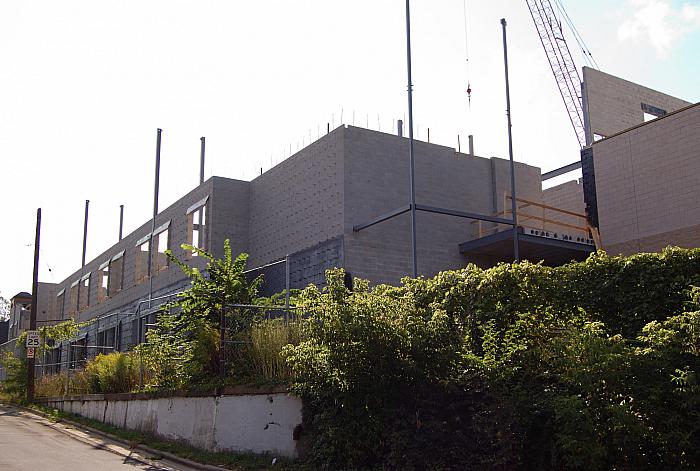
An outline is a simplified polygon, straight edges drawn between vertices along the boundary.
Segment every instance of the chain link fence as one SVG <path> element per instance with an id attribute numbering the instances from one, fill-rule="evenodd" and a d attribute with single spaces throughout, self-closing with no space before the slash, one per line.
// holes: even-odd
<path id="1" fill-rule="evenodd" d="M 253 377 L 260 381 L 280 382 L 289 378 L 289 372 L 280 354 L 283 347 L 290 343 L 298 343 L 301 336 L 301 311 L 295 306 L 283 306 L 235 304 L 228 306 L 223 310 L 220 323 L 220 364 L 219 373 L 222 381 L 247 377 Z"/>
<path id="2" fill-rule="evenodd" d="M 84 369 L 89 361 L 98 355 L 121 351 L 126 352 L 147 341 L 147 331 L 158 327 L 158 315 L 179 293 L 172 294 L 140 302 L 134 312 L 113 314 L 97 319 L 87 326 L 83 326 L 79 334 L 70 340 L 59 342 L 42 338 L 41 346 L 37 349 L 34 369 L 37 397 L 85 394 L 94 391 L 94 384 L 90 384 Z M 284 346 L 302 340 L 301 312 L 297 307 L 289 305 L 278 306 L 272 305 L 235 304 L 224 307 L 219 322 L 219 346 L 217 354 L 219 380 L 223 384 L 254 378 L 263 382 L 283 382 L 289 378 L 289 371 L 280 353 Z M 133 355 L 131 360 L 136 366 L 137 386 L 140 390 L 148 380 L 148 372 L 141 355 Z M 0 346 L 0 352 L 10 352 L 23 360 L 26 356 L 26 348 L 16 346 L 16 339 Z M 4 380 L 7 374 L 0 365 L 0 380 Z"/>

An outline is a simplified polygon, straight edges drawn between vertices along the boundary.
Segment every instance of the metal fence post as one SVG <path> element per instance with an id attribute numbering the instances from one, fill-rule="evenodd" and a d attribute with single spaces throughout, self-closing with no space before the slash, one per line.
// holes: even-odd
<path id="1" fill-rule="evenodd" d="M 285 258 L 285 324 L 289 319 L 290 295 L 290 262 L 289 264 L 290 259 L 290 255 L 288 253 Z"/>
<path id="2" fill-rule="evenodd" d="M 223 382 L 225 378 L 225 367 L 226 355 L 225 348 L 226 342 L 225 335 L 226 337 L 225 314 L 225 305 L 222 303 L 220 314 L 220 377 Z"/>

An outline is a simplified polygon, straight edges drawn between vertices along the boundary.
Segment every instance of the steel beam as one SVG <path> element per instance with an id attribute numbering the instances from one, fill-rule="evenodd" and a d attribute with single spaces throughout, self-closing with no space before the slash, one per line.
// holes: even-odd
<path id="1" fill-rule="evenodd" d="M 581 169 L 582 165 L 580 160 L 551 171 L 546 172 L 542 174 L 541 179 L 543 181 L 560 176 L 578 169 Z"/>
<path id="2" fill-rule="evenodd" d="M 423 205 L 417 204 L 415 209 L 418 211 L 433 213 L 458 217 L 479 220 L 513 226 L 513 219 L 506 219 L 493 216 L 489 216 L 476 213 L 467 212 Z"/>
<path id="3" fill-rule="evenodd" d="M 353 231 L 358 232 L 362 230 L 370 227 L 377 224 L 407 212 L 411 210 L 411 204 L 404 206 L 397 209 L 376 218 L 367 223 L 353 226 Z"/>

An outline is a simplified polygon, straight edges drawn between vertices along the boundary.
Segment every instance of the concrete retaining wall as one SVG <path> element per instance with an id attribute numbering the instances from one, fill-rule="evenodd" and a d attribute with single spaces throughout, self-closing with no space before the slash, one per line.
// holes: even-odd
<path id="1" fill-rule="evenodd" d="M 211 451 L 222 451 L 266 453 L 292 458 L 298 457 L 294 430 L 302 421 L 302 402 L 277 388 L 259 392 L 250 392 L 217 396 L 191 397 L 149 397 L 138 394 L 72 396 L 45 400 L 46 404 L 57 409 L 127 429 L 137 430 L 168 439 L 185 441 L 195 447 Z"/>

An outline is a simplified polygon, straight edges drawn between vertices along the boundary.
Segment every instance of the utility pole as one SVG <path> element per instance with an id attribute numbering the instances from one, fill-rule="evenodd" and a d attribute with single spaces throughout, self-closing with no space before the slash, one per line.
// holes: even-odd
<path id="1" fill-rule="evenodd" d="M 415 172 L 414 149 L 413 122 L 413 113 L 412 94 L 413 90 L 412 79 L 411 56 L 410 19 L 410 0 L 406 0 L 406 33 L 407 55 L 408 100 L 409 142 L 410 172 L 410 203 L 411 225 L 412 266 L 412 273 L 414 278 L 418 277 L 417 260 L 416 237 L 416 209 L 415 186 Z"/>
<path id="2" fill-rule="evenodd" d="M 32 301 L 30 315 L 30 323 L 29 330 L 33 331 L 36 330 L 37 322 L 38 286 L 39 255 L 40 243 L 41 215 L 41 208 L 37 208 L 36 231 L 35 235 L 34 254 L 33 279 L 32 286 Z M 34 398 L 34 380 L 35 358 L 27 358 L 27 400 L 31 403 Z"/>
<path id="3" fill-rule="evenodd" d="M 504 17 L 501 21 L 503 36 L 504 64 L 505 70 L 506 106 L 509 151 L 511 186 L 511 206 L 513 225 L 514 259 L 517 263 L 520 259 L 519 254 L 519 238 L 517 220 L 517 212 L 516 191 L 515 176 L 513 152 L 511 114 L 509 88 L 508 57 L 507 48 L 506 27 L 507 23 Z"/>

